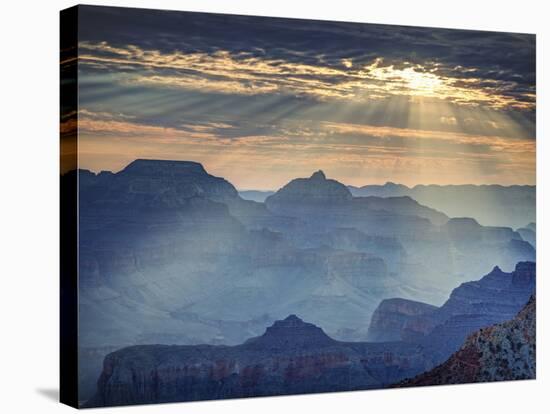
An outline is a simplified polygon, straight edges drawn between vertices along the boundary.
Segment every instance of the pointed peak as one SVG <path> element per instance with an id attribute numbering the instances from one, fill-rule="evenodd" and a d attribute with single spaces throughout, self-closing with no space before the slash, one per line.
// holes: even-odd
<path id="1" fill-rule="evenodd" d="M 326 180 L 326 177 L 323 171 L 321 170 L 317 170 L 310 178 L 310 179 L 315 180 Z"/>
<path id="2" fill-rule="evenodd" d="M 284 209 L 293 204 L 297 204 L 301 210 L 303 207 L 303 203 L 315 203 L 319 204 L 330 203 L 339 203 L 351 200 L 353 197 L 349 189 L 341 183 L 333 179 L 327 179 L 323 171 L 319 170 L 313 174 L 310 178 L 297 178 L 292 180 L 280 189 L 274 194 L 266 198 L 266 203 L 269 209 Z M 284 214 L 288 214 L 287 210 Z"/>
<path id="3" fill-rule="evenodd" d="M 294 314 L 291 314 L 282 321 L 288 324 L 293 324 L 295 325 L 304 324 L 304 321 L 300 318 Z"/>
<path id="4" fill-rule="evenodd" d="M 315 325 L 305 322 L 300 318 L 294 314 L 291 314 L 284 319 L 275 321 L 272 327 L 281 328 L 287 328 L 308 327 L 315 327 Z"/>
<path id="5" fill-rule="evenodd" d="M 296 315 L 292 314 L 284 319 L 275 321 L 272 326 L 268 327 L 263 335 L 247 342 L 249 346 L 258 346 L 268 348 L 306 348 L 312 346 L 325 346 L 333 344 L 335 341 L 324 333 L 321 328 L 311 323 L 305 322 Z"/>

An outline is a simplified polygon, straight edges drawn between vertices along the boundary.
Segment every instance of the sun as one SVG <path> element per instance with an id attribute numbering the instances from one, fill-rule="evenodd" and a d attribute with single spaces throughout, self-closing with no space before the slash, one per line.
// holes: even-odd
<path id="1" fill-rule="evenodd" d="M 426 71 L 423 65 L 417 64 L 402 68 L 397 68 L 393 65 L 385 66 L 381 66 L 383 59 L 377 59 L 374 63 L 364 68 L 368 78 L 377 81 L 381 81 L 385 82 L 384 88 L 388 93 L 399 94 L 403 93 L 414 96 L 421 97 L 443 97 L 447 95 L 448 91 L 447 80 L 439 76 L 432 71 Z"/>
<path id="2" fill-rule="evenodd" d="M 404 81 L 405 85 L 413 95 L 432 96 L 436 94 L 438 90 L 440 90 L 443 85 L 442 80 L 436 75 L 432 73 L 418 71 L 414 68 L 410 67 L 400 71 L 400 75 Z"/>

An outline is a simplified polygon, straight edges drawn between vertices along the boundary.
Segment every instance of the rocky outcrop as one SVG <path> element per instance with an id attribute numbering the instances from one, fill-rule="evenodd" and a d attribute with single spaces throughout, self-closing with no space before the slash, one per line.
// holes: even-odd
<path id="1" fill-rule="evenodd" d="M 397 386 L 414 386 L 452 384 L 529 379 L 534 379 L 536 375 L 536 300 L 533 296 L 520 312 L 512 320 L 484 328 L 470 335 L 458 351 L 451 356 L 447 361 L 431 370 L 416 377 L 403 382 Z"/>
<path id="2" fill-rule="evenodd" d="M 371 319 L 367 336 L 367 340 L 373 342 L 400 341 L 408 338 L 414 332 L 421 334 L 426 334 L 425 326 L 430 326 L 432 323 L 420 323 L 425 319 L 430 320 L 430 315 L 438 308 L 431 305 L 411 300 L 396 298 L 383 300 L 377 308 Z"/>
<path id="3" fill-rule="evenodd" d="M 262 203 L 242 199 L 233 185 L 226 180 L 209 174 L 200 163 L 189 161 L 178 161 L 138 159 L 128 165 L 118 173 L 104 171 L 96 175 L 88 171 L 80 170 L 80 199 L 83 216 L 83 225 L 99 225 L 106 219 L 113 219 L 114 213 L 123 220 L 133 219 L 145 223 L 151 222 L 157 225 L 162 222 L 171 224 L 186 221 L 219 221 L 214 225 L 219 225 L 221 220 L 237 219 L 249 228 L 260 229 L 264 227 L 283 228 L 292 224 L 292 220 L 274 217 Z"/>
<path id="4" fill-rule="evenodd" d="M 121 184 L 127 185 L 130 192 L 140 194 L 158 194 L 171 193 L 179 199 L 183 199 L 197 196 L 220 201 L 236 198 L 238 194 L 234 186 L 224 179 L 208 174 L 200 163 L 189 161 L 171 161 L 159 160 L 139 159 L 132 162 L 116 175 Z"/>
<path id="5" fill-rule="evenodd" d="M 289 351 L 311 349 L 316 349 L 337 344 L 337 341 L 331 338 L 320 328 L 313 324 L 305 322 L 293 314 L 282 320 L 275 321 L 272 326 L 268 327 L 263 335 L 259 337 L 250 339 L 245 343 L 248 349 L 257 349 L 274 351 L 281 350 Z"/>
<path id="6" fill-rule="evenodd" d="M 536 264 L 532 262 L 519 262 L 512 273 L 503 272 L 499 267 L 495 267 L 491 272 L 478 281 L 467 282 L 454 289 L 449 298 L 436 314 L 436 319 L 440 322 L 454 317 L 468 315 L 473 317 L 486 319 L 481 326 L 485 326 L 501 321 L 511 319 L 534 292 L 536 281 Z"/>
<path id="7" fill-rule="evenodd" d="M 511 319 L 535 292 L 536 276 L 536 265 L 532 262 L 519 262 L 513 272 L 507 273 L 496 267 L 488 274 L 478 281 L 467 282 L 454 289 L 449 298 L 441 307 L 432 310 L 423 314 L 404 317 L 391 312 L 395 307 L 382 302 L 374 313 L 371 322 L 371 328 L 375 333 L 381 331 L 380 327 L 388 326 L 393 338 L 399 338 L 406 342 L 412 342 L 420 344 L 433 353 L 435 359 L 440 362 L 456 351 L 470 333 L 484 327 Z M 389 308 L 390 312 L 385 311 Z"/>
<path id="8" fill-rule="evenodd" d="M 113 207 L 126 216 L 139 216 L 141 220 L 149 216 L 177 210 L 187 210 L 194 207 L 193 203 L 197 200 L 208 200 L 212 202 L 221 202 L 238 198 L 237 190 L 228 182 L 222 178 L 212 176 L 205 171 L 201 164 L 189 161 L 171 161 L 138 159 L 131 163 L 118 173 L 103 172 L 97 175 L 92 174 L 88 171 L 80 171 L 79 175 L 80 201 L 84 213 L 105 214 L 113 215 Z M 206 207 L 206 203 L 202 203 L 197 212 Z"/>
<path id="9" fill-rule="evenodd" d="M 299 178 L 291 181 L 274 194 L 266 198 L 265 203 L 271 211 L 286 213 L 289 209 L 298 205 L 306 207 L 310 205 L 320 204 L 326 206 L 345 203 L 351 200 L 352 196 L 349 190 L 342 184 L 335 180 L 327 179 L 325 175 L 322 171 L 317 171 L 309 178 Z"/>
<path id="10" fill-rule="evenodd" d="M 274 323 L 264 334 L 237 346 L 176 346 L 156 345 L 128 347 L 110 354 L 105 359 L 95 396 L 86 403 L 88 407 L 135 404 L 292 394 L 379 388 L 424 370 L 430 363 L 417 346 L 401 345 L 340 342 L 329 337 L 318 327 L 293 315 Z"/>

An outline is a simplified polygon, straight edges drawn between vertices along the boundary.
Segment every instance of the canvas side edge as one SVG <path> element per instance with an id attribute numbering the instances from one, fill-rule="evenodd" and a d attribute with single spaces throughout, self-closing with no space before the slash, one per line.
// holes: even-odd
<path id="1" fill-rule="evenodd" d="M 78 80 L 77 60 L 78 56 L 78 6 L 60 11 L 60 385 L 60 402 L 78 409 L 78 319 L 78 228 L 77 224 L 78 212 L 78 185 L 77 176 L 78 130 L 77 126 Z"/>

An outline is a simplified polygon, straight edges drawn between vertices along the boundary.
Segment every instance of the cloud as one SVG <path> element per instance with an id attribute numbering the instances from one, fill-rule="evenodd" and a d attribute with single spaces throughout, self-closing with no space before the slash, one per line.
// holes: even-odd
<path id="1" fill-rule="evenodd" d="M 97 135 L 106 135 L 121 138 L 147 138 L 159 143 L 197 144 L 201 145 L 247 147 L 261 147 L 265 150 L 283 150 L 291 148 L 307 151 L 317 150 L 322 152 L 337 151 L 355 151 L 360 154 L 364 150 L 381 154 L 413 152 L 417 151 L 439 153 L 452 152 L 458 150 L 478 155 L 495 156 L 505 153 L 509 156 L 534 156 L 536 149 L 536 141 L 528 139 L 504 137 L 497 135 L 479 135 L 447 131 L 426 130 L 325 121 L 320 123 L 310 122 L 287 121 L 269 128 L 265 126 L 260 129 L 264 134 L 254 134 L 249 132 L 248 125 L 243 127 L 220 122 L 186 122 L 174 127 L 168 127 L 145 123 L 125 114 L 111 114 L 80 109 L 78 119 L 78 128 L 80 133 L 90 136 Z"/>
<path id="2" fill-rule="evenodd" d="M 81 162 L 93 169 L 116 169 L 137 156 L 197 160 L 218 175 L 223 175 L 241 187 L 274 188 L 288 180 L 320 168 L 347 183 L 395 181 L 452 183 L 469 182 L 533 183 L 535 174 L 535 39 L 532 35 L 238 16 L 82 6 L 79 29 L 79 122 Z M 63 119 L 62 130 L 74 131 L 76 117 Z"/>
<path id="3" fill-rule="evenodd" d="M 364 102 L 396 96 L 419 97 L 451 102 L 458 105 L 481 106 L 497 109 L 533 109 L 535 99 L 528 92 L 515 96 L 501 92 L 514 89 L 515 81 L 485 80 L 473 77 L 459 78 L 440 72 L 440 65 L 433 66 L 407 63 L 398 68 L 393 63 L 384 63 L 384 58 L 376 57 L 367 65 L 353 65 L 351 59 L 343 59 L 340 67 L 333 67 L 329 65 L 302 63 L 289 60 L 251 56 L 245 52 L 233 53 L 228 50 L 218 50 L 211 53 L 174 51 L 167 54 L 155 49 L 143 49 L 135 45 L 114 46 L 105 41 L 98 43 L 83 42 L 79 44 L 79 60 L 84 65 L 102 66 L 130 75 L 125 78 L 125 82 L 171 88 L 180 88 L 215 93 L 252 95 L 278 93 L 312 97 L 319 100 L 339 100 L 351 102 Z"/>
<path id="4" fill-rule="evenodd" d="M 472 182 L 500 182 L 517 183 L 534 181 L 535 145 L 533 140 L 510 139 L 435 131 L 425 131 L 406 128 L 380 127 L 356 124 L 325 122 L 319 125 L 288 123 L 272 129 L 271 133 L 262 135 L 239 135 L 238 126 L 221 123 L 185 123 L 176 128 L 145 124 L 133 119 L 116 120 L 116 116 L 84 110 L 79 116 L 81 166 L 97 170 L 122 168 L 130 159 L 144 156 L 192 160 L 202 162 L 219 174 L 233 179 L 234 183 L 242 187 L 276 187 L 293 174 L 305 173 L 308 168 L 325 168 L 341 174 L 341 180 L 351 183 L 358 178 L 344 173 L 351 166 L 369 166 L 368 177 L 399 178 L 403 181 L 422 180 L 426 182 L 461 182 L 467 177 Z M 423 173 L 405 174 L 404 170 L 408 165 L 412 172 L 422 168 Z M 453 172 L 452 177 L 441 173 L 437 168 L 444 168 Z M 395 176 L 394 165 L 399 165 L 401 175 Z M 486 171 L 492 171 L 491 177 L 479 172 L 482 168 Z M 509 176 L 512 169 L 516 171 L 516 176 Z M 223 135 L 231 130 L 231 137 Z"/>
<path id="5" fill-rule="evenodd" d="M 457 125 L 457 121 L 456 117 L 452 116 L 442 116 L 440 117 L 440 121 L 442 124 L 451 125 Z"/>
<path id="6" fill-rule="evenodd" d="M 400 138 L 408 140 L 430 140 L 433 147 L 436 141 L 458 145 L 482 146 L 493 152 L 505 151 L 507 153 L 530 154 L 535 155 L 536 145 L 535 141 L 528 139 L 515 139 L 507 137 L 482 135 L 474 135 L 463 133 L 447 131 L 431 131 L 406 128 L 382 127 L 377 127 L 366 125 L 343 123 L 324 122 L 323 126 L 329 133 L 348 134 L 386 139 L 393 138 Z"/>

